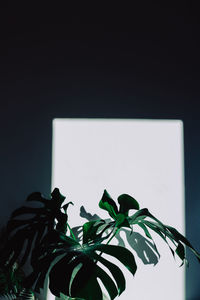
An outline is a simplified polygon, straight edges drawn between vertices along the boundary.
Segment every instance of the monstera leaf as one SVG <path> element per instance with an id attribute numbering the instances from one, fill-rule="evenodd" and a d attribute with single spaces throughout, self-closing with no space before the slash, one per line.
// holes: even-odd
<path id="1" fill-rule="evenodd" d="M 63 231 L 66 231 L 66 226 L 68 217 L 66 211 L 66 204 L 63 208 L 64 212 L 61 211 L 63 200 L 64 202 L 65 197 L 61 195 L 58 189 L 55 189 L 50 196 L 52 196 L 50 200 L 44 198 L 41 194 L 37 192 L 32 194 L 27 198 L 27 202 L 39 202 L 42 207 L 32 207 L 24 206 L 20 208 L 15 210 L 12 214 L 7 226 L 7 232 L 9 236 L 7 244 L 4 250 L 5 255 L 6 253 L 6 259 L 10 256 L 9 263 L 11 266 L 18 258 L 18 261 L 21 266 L 25 264 L 31 251 L 33 247 L 38 247 L 42 238 L 47 231 L 51 230 L 55 227 L 55 222 L 57 219 L 57 224 L 56 226 L 60 227 Z M 20 254 L 24 253 L 23 256 Z"/>
<path id="2" fill-rule="evenodd" d="M 103 253 L 111 256 L 118 260 L 134 275 L 137 268 L 135 260 L 133 255 L 130 251 L 123 247 L 96 243 L 91 244 L 87 243 L 81 245 L 73 239 L 53 230 L 43 240 L 38 250 L 32 263 L 34 271 L 28 279 L 31 284 L 35 283 L 35 289 L 38 293 L 43 286 L 44 280 L 49 269 L 49 286 L 52 293 L 59 297 L 61 293 L 71 297 L 75 297 L 82 298 L 86 300 L 90 300 L 94 299 L 98 300 L 102 300 L 103 294 L 98 279 L 100 279 L 107 291 L 111 299 L 113 299 L 124 291 L 125 287 L 125 278 L 120 268 L 113 263 L 103 257 Z M 112 273 L 112 278 L 99 264 L 99 263 Z M 82 240 L 87 240 L 85 236 Z"/>
<path id="3" fill-rule="evenodd" d="M 98 220 L 87 222 L 83 225 L 83 243 L 88 243 L 101 242 L 106 239 L 112 234 L 113 230 L 112 230 L 109 232 L 107 232 L 108 229 L 112 229 L 113 225 L 113 223 L 111 222 L 106 222 L 105 220 L 99 219 L 101 220 Z M 105 232 L 105 236 L 104 234 Z"/>
<path id="4" fill-rule="evenodd" d="M 183 244 L 190 248 L 200 263 L 200 254 L 194 248 L 189 241 L 174 228 L 170 226 L 165 225 L 150 213 L 147 208 L 139 209 L 139 204 L 134 198 L 129 195 L 125 194 L 120 195 L 117 200 L 120 205 L 118 210 L 116 203 L 111 197 L 105 189 L 103 195 L 99 203 L 100 208 L 107 210 L 110 216 L 114 219 L 114 223 L 110 221 L 110 226 L 117 228 L 117 233 L 124 227 L 129 227 L 133 232 L 135 224 L 141 227 L 147 237 L 152 240 L 157 253 L 158 251 L 149 230 L 150 229 L 158 234 L 167 244 L 173 256 L 177 255 L 182 260 L 182 264 L 187 261 L 185 253 L 185 248 Z M 130 208 L 137 210 L 132 216 L 128 216 Z M 172 248 L 171 243 L 175 246 Z"/>
<path id="5" fill-rule="evenodd" d="M 133 216 L 129 217 L 129 224 L 136 225 L 136 224 L 140 226 L 143 230 L 145 234 L 149 239 L 153 240 L 153 239 L 149 231 L 149 229 L 150 229 L 159 235 L 167 244 L 172 253 L 174 257 L 176 253 L 182 261 L 182 264 L 187 261 L 185 253 L 185 248 L 183 244 L 191 249 L 191 250 L 195 255 L 199 262 L 200 262 L 200 253 L 198 253 L 187 239 L 174 228 L 170 226 L 166 225 L 165 225 L 150 213 L 147 208 L 143 208 L 145 209 L 138 210 Z M 173 249 L 171 245 L 172 244 L 174 245 Z"/>
<path id="6" fill-rule="evenodd" d="M 115 202 L 111 197 L 105 189 L 102 197 L 99 203 L 99 207 L 107 211 L 111 217 L 115 220 L 114 226 L 118 228 L 125 227 L 129 227 L 130 229 L 130 225 L 128 221 L 128 216 L 129 210 L 133 209 L 137 210 L 139 209 L 139 205 L 137 201 L 134 198 L 127 194 L 123 194 L 118 197 L 119 209 L 118 208 Z"/>

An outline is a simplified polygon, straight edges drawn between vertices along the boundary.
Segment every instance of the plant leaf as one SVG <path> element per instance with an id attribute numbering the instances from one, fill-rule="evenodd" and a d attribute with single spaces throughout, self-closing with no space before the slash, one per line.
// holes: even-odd
<path id="1" fill-rule="evenodd" d="M 52 193 L 52 198 L 49 200 L 43 198 L 40 193 L 36 192 L 28 196 L 27 201 L 38 201 L 42 203 L 44 207 L 37 207 L 39 208 L 24 206 L 15 210 L 12 214 L 7 226 L 7 231 L 9 235 L 8 240 L 6 247 L 7 256 L 8 258 L 8 254 L 13 256 L 10 260 L 11 265 L 17 258 L 21 266 L 25 264 L 33 248 L 39 246 L 45 232 L 50 231 L 55 228 L 55 220 L 57 220 L 57 228 L 61 231 L 66 231 L 67 214 L 61 212 L 61 206 L 65 198 L 64 196 L 60 194 L 59 189 L 56 188 Z M 23 258 L 19 255 L 24 251 L 25 251 Z"/>
<path id="2" fill-rule="evenodd" d="M 126 227 L 131 228 L 127 219 L 126 214 L 120 213 L 116 215 L 116 219 L 115 226 L 118 228 Z"/>
<path id="3" fill-rule="evenodd" d="M 110 224 L 106 224 L 104 220 L 96 220 L 98 221 L 94 221 L 86 222 L 83 226 L 83 243 L 95 242 L 99 242 L 104 240 L 108 238 L 112 232 L 108 233 L 107 235 L 103 237 L 103 233 L 108 229 L 112 227 L 111 226 Z"/>
<path id="4" fill-rule="evenodd" d="M 182 261 L 184 261 L 185 257 L 185 249 L 182 243 L 179 242 L 177 247 L 175 251 L 178 256 L 179 256 Z"/>
<path id="5" fill-rule="evenodd" d="M 123 247 L 119 246 L 111 245 L 107 245 L 101 244 L 95 246 L 95 250 L 99 250 L 116 258 L 133 274 L 131 275 L 134 275 L 137 269 L 137 267 L 134 256 L 133 255 L 129 250 Z"/>
<path id="6" fill-rule="evenodd" d="M 118 214 L 118 209 L 115 202 L 114 201 L 110 196 L 106 190 L 105 189 L 102 197 L 99 203 L 99 207 L 107 211 L 108 211 L 109 215 L 113 218 L 115 219 L 117 214 Z"/>
<path id="7" fill-rule="evenodd" d="M 118 202 L 120 205 L 120 207 L 119 212 L 125 214 L 127 214 L 127 216 L 130 209 L 134 209 L 139 210 L 139 204 L 134 198 L 127 194 L 123 194 L 118 197 Z"/>
<path id="8" fill-rule="evenodd" d="M 116 284 L 117 284 L 119 296 L 125 289 L 125 279 L 123 274 L 119 267 L 109 261 L 105 259 L 100 255 L 95 254 L 97 253 L 92 253 L 91 256 L 96 260 L 100 262 L 106 267 L 108 268 L 112 275 L 115 280 Z"/>
<path id="9" fill-rule="evenodd" d="M 174 228 L 170 226 L 166 226 L 167 229 L 173 234 L 174 238 L 175 239 L 182 242 L 191 249 L 191 250 L 195 255 L 198 261 L 200 262 L 200 253 L 196 251 L 189 241 L 186 239 L 188 238 L 186 238 Z"/>
<path id="10" fill-rule="evenodd" d="M 108 292 L 109 295 L 112 300 L 118 296 L 118 290 L 114 282 L 108 274 L 101 268 L 97 265 L 96 268 L 96 277 L 100 279 Z"/>
<path id="11" fill-rule="evenodd" d="M 62 293 L 68 296 L 81 298 L 102 300 L 102 293 L 97 279 L 99 278 L 102 282 L 111 298 L 113 299 L 124 291 L 125 285 L 125 280 L 121 270 L 107 259 L 101 257 L 104 253 L 112 256 L 119 260 L 134 276 L 137 268 L 134 257 L 130 251 L 122 247 L 118 246 L 107 245 L 96 243 L 91 245 L 87 244 L 80 245 L 70 238 L 63 235 L 62 236 L 58 233 L 52 232 L 48 239 L 45 237 L 39 251 L 35 257 L 34 265 L 37 269 L 36 271 L 39 275 L 36 280 L 36 285 L 37 289 L 41 289 L 44 277 L 44 269 L 46 274 L 48 268 L 52 265 L 52 258 L 54 254 L 57 261 L 53 262 L 53 266 L 50 271 L 49 275 L 50 285 L 50 289 L 53 294 L 57 296 Z M 98 265 L 98 261 L 111 271 L 112 276 L 113 274 L 113 279 Z M 86 287 L 91 288 L 93 294 L 93 298 L 89 298 Z M 60 279 L 57 280 L 58 273 Z M 93 289 L 93 283 L 96 289 Z M 50 262 L 47 261 L 49 256 Z M 52 252 L 48 252 L 50 248 Z"/>

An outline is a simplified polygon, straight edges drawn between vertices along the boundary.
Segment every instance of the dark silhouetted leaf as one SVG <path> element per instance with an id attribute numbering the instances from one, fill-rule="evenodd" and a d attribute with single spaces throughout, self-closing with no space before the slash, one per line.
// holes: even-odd
<path id="1" fill-rule="evenodd" d="M 179 241 L 177 248 L 176 249 L 176 253 L 180 258 L 182 261 L 185 259 L 185 249 L 183 245 L 183 243 L 182 245 Z"/>
<path id="2" fill-rule="evenodd" d="M 134 198 L 127 194 L 123 194 L 118 197 L 118 202 L 120 205 L 120 210 L 119 208 L 120 213 L 127 214 L 128 214 L 128 213 L 130 209 L 134 209 L 139 210 L 139 204 Z"/>
<path id="3" fill-rule="evenodd" d="M 125 248 L 120 246 L 108 245 L 101 244 L 95 246 L 95 250 L 99 250 L 116 258 L 133 274 L 131 275 L 134 275 L 137 269 L 137 267 L 134 256 L 133 255 L 129 250 Z"/>
<path id="4" fill-rule="evenodd" d="M 116 284 L 117 284 L 119 296 L 125 289 L 125 279 L 123 274 L 119 267 L 109 261 L 105 259 L 101 256 L 96 254 L 97 253 L 92 253 L 92 255 L 91 256 L 97 261 L 101 262 L 104 266 L 108 268 L 112 275 L 115 280 Z"/>

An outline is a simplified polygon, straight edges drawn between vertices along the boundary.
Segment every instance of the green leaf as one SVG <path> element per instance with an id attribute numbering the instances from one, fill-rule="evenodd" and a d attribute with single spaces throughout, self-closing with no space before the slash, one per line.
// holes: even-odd
<path id="1" fill-rule="evenodd" d="M 143 230 L 145 234 L 149 239 L 153 240 L 151 235 L 149 231 L 145 225 L 141 222 L 138 222 L 138 226 L 140 226 Z"/>
<path id="2" fill-rule="evenodd" d="M 132 224 L 139 224 L 139 222 L 142 222 L 144 224 L 147 222 L 146 224 L 149 224 L 149 222 L 151 223 L 149 227 L 151 226 L 154 231 L 158 230 L 157 231 L 157 232 L 162 238 L 164 233 L 164 240 L 165 238 L 167 233 L 167 229 L 165 225 L 150 213 L 147 208 L 143 208 L 145 209 L 138 210 L 134 215 L 129 218 L 129 223 Z M 148 217 L 157 222 L 155 224 L 155 222 L 145 221 L 146 217 Z M 155 230 L 153 229 L 154 227 L 155 229 Z"/>
<path id="3" fill-rule="evenodd" d="M 179 256 L 182 261 L 184 261 L 185 257 L 185 249 L 182 243 L 179 242 L 177 247 L 175 251 L 178 256 Z"/>
<path id="4" fill-rule="evenodd" d="M 200 253 L 196 251 L 189 241 L 181 234 L 174 228 L 170 226 L 166 226 L 166 227 L 173 235 L 175 240 L 176 239 L 178 241 L 184 242 L 183 243 L 187 246 L 188 246 L 195 255 L 198 261 L 200 262 Z"/>
<path id="5" fill-rule="evenodd" d="M 39 293 L 40 291 L 40 289 L 44 288 L 45 279 L 48 273 L 48 272 L 52 265 L 55 260 L 59 257 L 60 253 L 59 252 L 56 252 L 52 253 L 48 253 L 48 257 L 47 255 L 40 257 L 37 256 L 33 258 L 32 259 L 33 272 L 27 276 L 25 282 L 24 280 L 24 285 L 27 287 L 32 287 L 33 285 L 35 286 L 34 290 Z M 39 265 L 38 263 L 39 260 Z"/>
<path id="6" fill-rule="evenodd" d="M 59 297 L 60 293 L 61 292 L 66 295 L 70 296 L 70 283 L 74 269 L 81 263 L 81 257 L 77 255 L 75 260 L 75 258 L 76 252 L 72 251 L 71 252 L 67 254 L 54 265 L 51 270 L 49 274 L 49 283 L 50 281 L 49 287 L 51 291 L 55 296 Z M 83 278 L 81 282 L 80 283 L 80 287 L 83 283 L 83 279 L 85 283 L 86 278 Z M 89 265 L 88 267 L 88 275 L 89 273 Z M 59 281 L 58 278 L 58 273 L 59 275 Z"/>
<path id="7" fill-rule="evenodd" d="M 115 257 L 116 258 L 133 274 L 131 275 L 134 275 L 137 269 L 137 267 L 134 256 L 133 255 L 129 250 L 123 247 L 119 246 L 111 245 L 107 245 L 101 244 L 95 246 L 95 250 L 99 250 L 104 253 L 108 254 Z"/>
<path id="8" fill-rule="evenodd" d="M 92 253 L 91 256 L 97 261 L 101 262 L 104 266 L 108 268 L 112 275 L 115 280 L 116 284 L 117 284 L 119 296 L 125 289 L 125 279 L 123 274 L 119 267 L 109 261 L 105 259 L 100 255 L 95 254 L 97 253 Z"/>
<path id="9" fill-rule="evenodd" d="M 114 282 L 111 278 L 104 270 L 97 266 L 96 267 L 96 277 L 98 277 L 102 282 L 108 292 L 109 295 L 112 300 L 118 296 L 118 290 Z"/>
<path id="10" fill-rule="evenodd" d="M 159 226 L 156 225 L 158 224 L 153 223 L 150 221 L 144 220 L 143 223 L 148 226 L 148 227 L 154 231 L 166 242 L 166 237 L 164 233 L 162 231 Z"/>
<path id="11" fill-rule="evenodd" d="M 126 217 L 123 213 L 119 213 L 118 215 L 117 213 L 116 220 L 116 227 L 120 227 L 120 224 L 121 226 L 124 222 L 126 218 Z"/>
<path id="12" fill-rule="evenodd" d="M 102 197 L 99 203 L 99 207 L 107 211 L 108 211 L 109 215 L 113 218 L 115 219 L 117 214 L 118 214 L 118 209 L 115 202 L 114 201 L 110 196 L 106 190 L 105 189 Z"/>
<path id="13" fill-rule="evenodd" d="M 125 280 L 123 274 L 119 268 L 108 260 L 102 257 L 104 253 L 112 256 L 119 260 L 134 276 L 137 268 L 134 257 L 130 251 L 122 247 L 102 244 L 86 244 L 80 245 L 70 238 L 58 233 L 52 232 L 50 236 L 44 238 L 39 251 L 35 257 L 34 265 L 36 268 L 37 278 L 35 278 L 35 284 L 38 290 L 43 286 L 44 275 L 53 263 L 53 266 L 50 271 L 49 275 L 50 285 L 50 289 L 53 294 L 59 296 L 60 293 L 70 296 L 86 299 L 93 299 L 102 300 L 102 295 L 101 288 L 97 280 L 99 278 L 102 282 L 111 298 L 113 299 L 124 291 L 125 287 Z M 112 274 L 113 278 L 108 275 L 106 270 L 104 270 L 97 264 L 99 262 L 104 265 Z M 52 262 L 53 256 L 55 254 L 56 262 Z M 91 289 L 89 297 L 87 288 Z M 59 280 L 56 279 L 59 273 Z"/>
<path id="14" fill-rule="evenodd" d="M 128 214 L 128 213 L 130 209 L 134 209 L 139 210 L 139 204 L 134 198 L 127 194 L 123 194 L 118 197 L 118 202 L 120 205 L 120 210 L 119 208 L 120 213 L 126 214 L 124 213 Z"/>
<path id="15" fill-rule="evenodd" d="M 148 209 L 146 208 L 144 208 L 139 210 L 135 213 L 133 214 L 135 215 L 133 215 L 129 217 L 128 216 L 129 223 L 133 225 L 133 224 L 137 224 L 139 220 L 146 218 L 148 215 Z"/>
<path id="16" fill-rule="evenodd" d="M 84 267 L 83 268 L 82 267 L 78 273 L 77 272 L 76 280 L 73 280 L 71 288 L 71 297 L 80 298 L 86 300 L 103 300 L 103 294 L 100 286 L 97 280 L 97 277 L 95 276 L 91 276 L 90 274 L 90 270 Z"/>
<path id="17" fill-rule="evenodd" d="M 83 243 L 95 242 L 99 242 L 104 240 L 108 238 L 112 232 L 108 233 L 105 237 L 103 237 L 103 233 L 109 228 L 112 226 L 110 224 L 106 224 L 104 220 L 96 220 L 98 221 L 94 221 L 86 222 L 83 226 Z"/>
<path id="18" fill-rule="evenodd" d="M 115 226 L 119 228 L 126 227 L 131 228 L 125 214 L 121 213 L 120 213 L 116 215 L 116 221 Z"/>
<path id="19" fill-rule="evenodd" d="M 168 246 L 173 256 L 174 256 L 174 251 L 169 244 L 166 238 L 165 231 L 163 234 L 162 230 L 162 226 L 161 228 L 154 223 L 146 220 L 143 220 L 143 223 L 146 225 L 160 236 L 165 242 Z"/>

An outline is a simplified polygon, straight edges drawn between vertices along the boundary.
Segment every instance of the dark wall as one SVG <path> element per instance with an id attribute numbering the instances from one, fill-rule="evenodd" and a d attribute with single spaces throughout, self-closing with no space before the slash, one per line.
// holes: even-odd
<path id="1" fill-rule="evenodd" d="M 21 205 L 28 194 L 33 191 L 38 190 L 47 195 L 50 193 L 51 169 L 52 118 L 58 117 L 127 118 L 180 119 L 184 122 L 186 200 L 186 234 L 196 248 L 200 249 L 200 224 L 199 220 L 200 204 L 199 198 L 200 146 L 199 131 L 200 127 L 199 108 L 200 91 L 199 87 L 200 73 L 200 43 L 199 39 L 200 21 L 197 8 L 192 2 L 188 3 L 183 2 L 179 7 L 159 7 L 144 3 L 133 8 L 125 7 L 90 7 L 92 14 L 87 7 L 68 8 L 58 7 L 19 7 L 17 3 L 3 8 L 3 18 L 0 62 L 1 66 L 1 90 L 0 94 L 1 108 L 0 128 L 1 132 L 0 164 L 1 168 L 1 201 L 0 206 L 1 224 L 5 223 L 12 210 Z M 189 252 L 190 267 L 187 271 L 187 300 L 200 299 L 199 277 L 200 267 Z"/>

